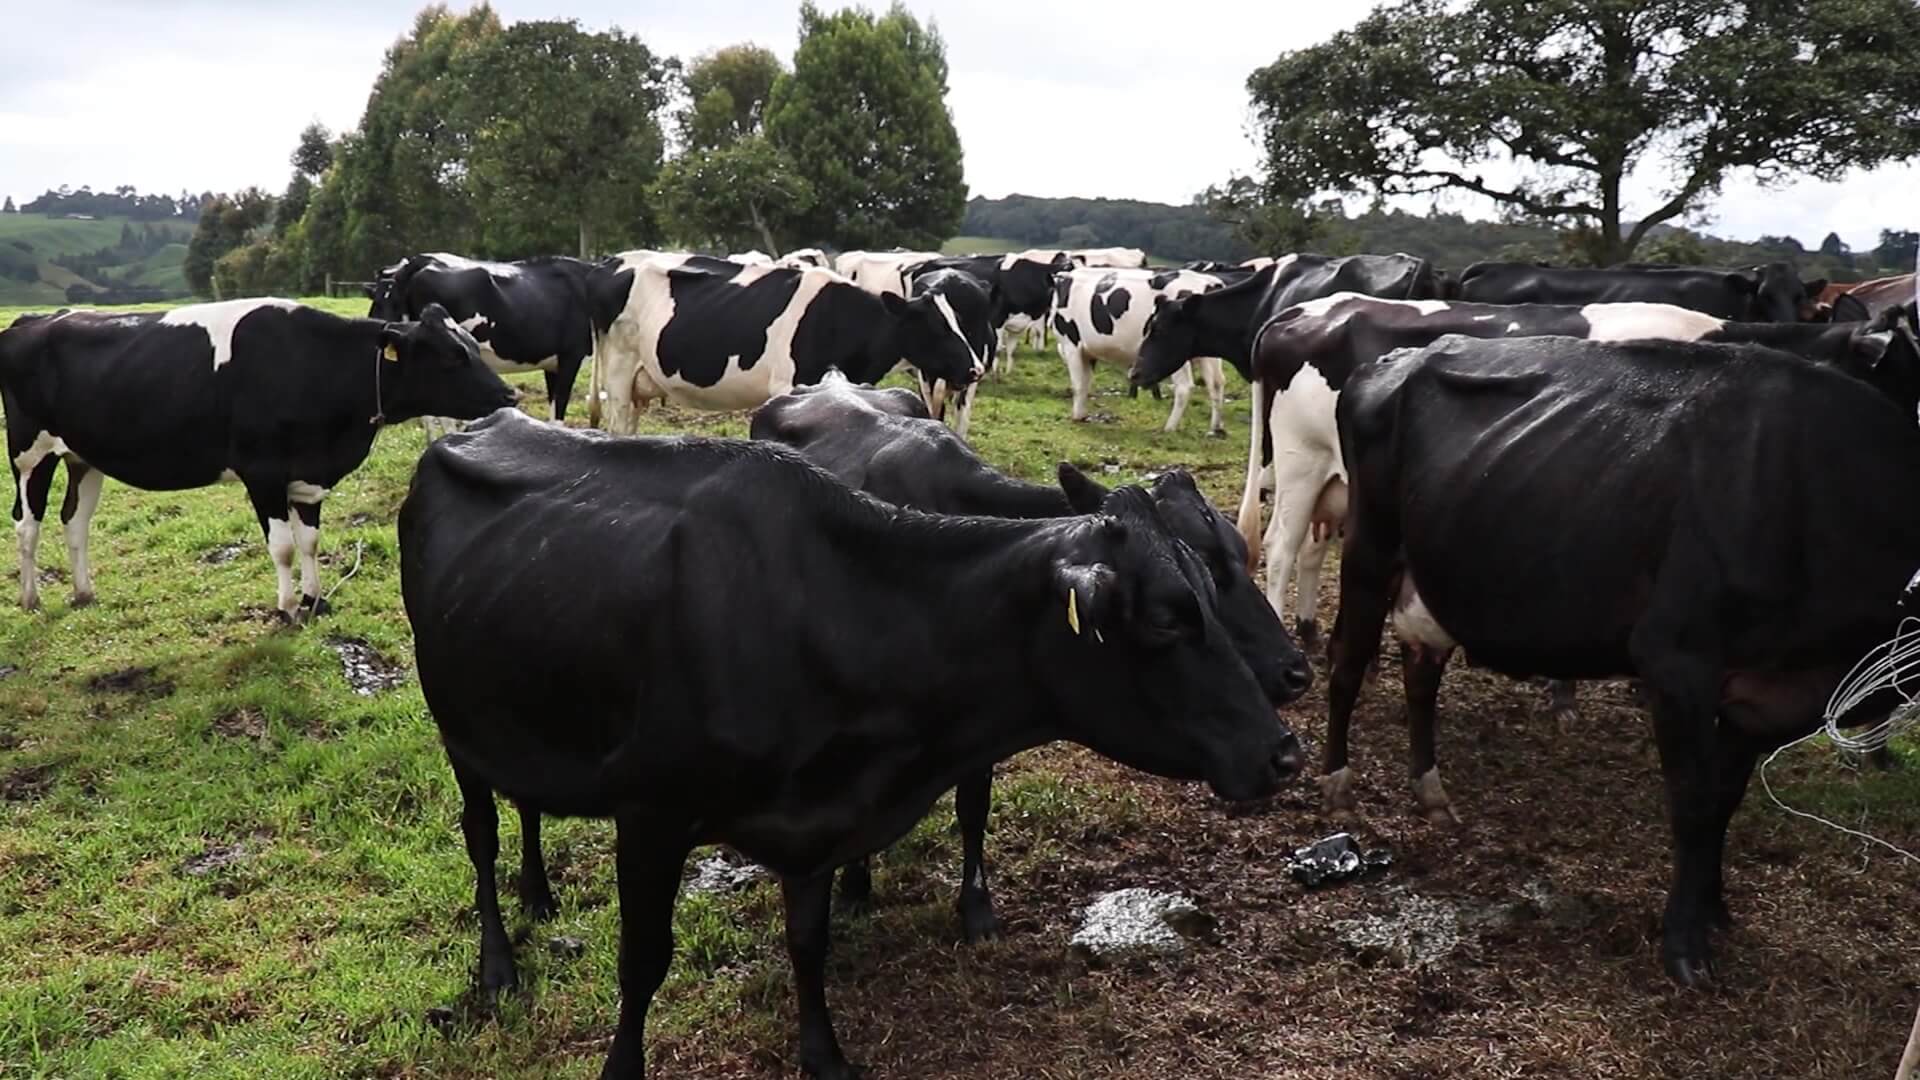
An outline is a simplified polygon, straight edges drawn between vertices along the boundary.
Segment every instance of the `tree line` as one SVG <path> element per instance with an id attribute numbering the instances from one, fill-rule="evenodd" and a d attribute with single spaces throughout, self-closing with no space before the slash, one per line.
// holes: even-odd
<path id="1" fill-rule="evenodd" d="M 483 258 L 513 258 L 568 250 L 587 255 L 666 243 L 704 249 L 934 245 L 959 228 L 965 195 L 960 144 L 946 105 L 947 67 L 942 39 L 898 5 L 879 15 L 857 8 L 826 14 L 807 2 L 800 7 L 800 42 L 790 69 L 764 47 L 735 45 L 684 61 L 658 54 L 625 30 L 588 31 L 572 19 L 504 23 L 485 3 L 458 14 L 436 4 L 418 13 L 408 34 L 389 48 L 358 127 L 336 135 L 314 125 L 302 133 L 291 157 L 292 175 L 279 195 L 256 189 L 216 197 L 204 208 L 188 256 L 186 275 L 197 293 L 225 295 L 318 291 L 327 279 L 364 280 L 407 252 L 445 249 Z"/>
<path id="2" fill-rule="evenodd" d="M 133 186 L 121 185 L 110 191 L 95 192 L 85 184 L 77 189 L 62 185 L 16 207 L 10 195 L 0 202 L 0 213 L 27 213 L 59 218 L 74 214 L 82 214 L 94 217 L 123 216 L 139 221 L 197 221 L 201 206 L 214 196 L 209 192 L 198 194 L 182 191 L 178 197 L 162 194 L 140 195 Z"/>

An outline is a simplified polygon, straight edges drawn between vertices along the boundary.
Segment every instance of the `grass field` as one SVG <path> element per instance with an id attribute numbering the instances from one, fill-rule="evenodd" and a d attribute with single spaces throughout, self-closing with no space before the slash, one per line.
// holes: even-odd
<path id="1" fill-rule="evenodd" d="M 980 948 L 960 945 L 949 902 L 959 859 L 949 803 L 877 862 L 876 913 L 837 927 L 828 987 L 849 1053 L 884 1077 L 1436 1077 L 1851 1076 L 1889 1072 L 1915 1001 L 1913 869 L 1749 800 L 1731 841 L 1730 890 L 1744 925 L 1726 945 L 1727 985 L 1715 993 L 1679 994 L 1659 977 L 1653 935 L 1667 859 L 1657 771 L 1622 687 L 1587 687 L 1579 730 L 1563 738 L 1533 717 L 1539 691 L 1465 669 L 1443 691 L 1442 755 L 1466 828 L 1443 834 L 1405 815 L 1395 664 L 1387 658 L 1355 731 L 1369 842 L 1390 845 L 1397 859 L 1385 882 L 1307 894 L 1285 876 L 1283 853 L 1328 831 L 1309 785 L 1232 814 L 1200 790 L 1134 775 L 1069 747 L 1036 750 L 1001 771 L 988 850 L 1008 937 Z M 334 643 L 353 639 L 402 669 L 411 663 L 392 522 L 424 435 L 411 424 L 382 433 L 371 459 L 328 500 L 323 545 L 329 586 L 359 564 L 333 598 L 337 614 L 297 631 L 270 619 L 273 573 L 238 486 L 156 495 L 109 484 L 93 529 L 98 604 L 69 609 L 57 528 L 42 539 L 47 610 L 34 616 L 0 603 L 0 1077 L 589 1077 L 596 1074 L 616 1017 L 617 923 L 608 825 L 555 821 L 546 834 L 561 915 L 534 926 L 505 898 L 525 989 L 490 1014 L 471 995 L 478 935 L 454 785 L 414 682 L 362 697 L 348 685 Z M 793 1008 L 774 885 L 681 899 L 676 963 L 648 1025 L 657 1076 L 791 1076 Z M 1236 382 L 1226 441 L 1206 439 L 1204 401 L 1173 436 L 1158 431 L 1167 403 L 1124 397 L 1118 372 L 1104 371 L 1093 423 L 1071 425 L 1059 361 L 1023 354 L 1014 373 L 981 392 L 973 439 L 989 460 L 1032 480 L 1070 459 L 1114 483 L 1185 464 L 1222 506 L 1237 501 L 1247 406 Z M 1101 889 L 1135 883 L 1179 886 L 1221 917 L 1223 939 L 1180 961 L 1088 970 L 1065 956 L 1075 911 Z M 1438 966 L 1409 968 L 1343 947 L 1329 928 L 1392 906 L 1395 887 L 1456 899 L 1520 896 L 1537 885 L 1578 906 L 1543 901 L 1540 917 L 1481 932 Z M 1914 847 L 1920 828 L 1917 769 L 1856 775 L 1819 750 L 1804 750 L 1772 775 L 1789 798 Z M 648 429 L 743 435 L 745 417 L 654 410 Z M 1320 730 L 1317 691 L 1291 717 L 1309 740 Z M 513 817 L 505 814 L 502 869 L 518 866 Z M 357 315 L 363 300 L 317 303 Z M 533 378 L 528 409 L 547 415 Z"/>
<path id="2" fill-rule="evenodd" d="M 118 245 L 126 216 L 112 216 L 91 220 L 48 218 L 40 214 L 0 214 L 0 266 L 13 257 L 30 257 L 38 266 L 39 280 L 31 283 L 0 276 L 0 305 L 56 305 L 64 304 L 67 286 L 84 280 L 46 260 L 56 256 L 89 253 Z M 169 244 L 131 264 L 106 267 L 104 272 L 116 281 L 185 292 L 184 263 L 186 243 L 194 228 L 190 223 L 174 222 L 152 224 L 170 230 L 178 242 Z M 142 229 L 143 222 L 132 222 L 136 233 Z"/>

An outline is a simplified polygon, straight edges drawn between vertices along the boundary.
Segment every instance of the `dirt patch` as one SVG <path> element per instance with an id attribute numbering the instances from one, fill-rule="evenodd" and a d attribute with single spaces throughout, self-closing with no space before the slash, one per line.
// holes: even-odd
<path id="1" fill-rule="evenodd" d="M 332 638 L 326 643 L 340 657 L 345 678 L 358 696 L 370 696 L 397 686 L 404 682 L 409 674 L 406 667 L 386 658 L 365 641 L 357 638 Z"/>
<path id="2" fill-rule="evenodd" d="M 175 686 L 172 680 L 158 675 L 155 668 L 147 666 L 136 666 L 96 675 L 87 679 L 85 685 L 89 692 L 97 694 L 133 694 L 154 698 L 166 697 L 174 692 Z"/>
<path id="3" fill-rule="evenodd" d="M 213 720 L 212 727 L 215 732 L 228 738 L 243 738 L 255 741 L 263 740 L 267 733 L 267 722 L 263 713 L 254 707 L 247 706 L 227 711 Z"/>
<path id="4" fill-rule="evenodd" d="M 199 854 L 189 857 L 180 864 L 180 872 L 190 877 L 206 877 L 224 869 L 243 864 L 256 856 L 265 845 L 268 838 L 265 834 L 256 834 L 250 837 L 230 843 L 209 843 Z"/>
<path id="5" fill-rule="evenodd" d="M 15 802 L 38 800 L 51 788 L 54 779 L 55 767 L 51 762 L 16 767 L 0 775 L 0 800 Z"/>
<path id="6" fill-rule="evenodd" d="M 222 565 L 232 562 L 237 559 L 247 551 L 248 544 L 236 542 L 221 545 L 208 551 L 202 555 L 200 561 L 209 565 Z"/>

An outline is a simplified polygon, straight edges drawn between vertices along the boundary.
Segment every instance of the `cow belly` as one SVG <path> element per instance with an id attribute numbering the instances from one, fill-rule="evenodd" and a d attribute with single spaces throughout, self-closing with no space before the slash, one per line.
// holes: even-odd
<path id="1" fill-rule="evenodd" d="M 558 356 L 550 356 L 534 362 L 523 362 L 506 359 L 493 351 L 489 346 L 481 344 L 481 360 L 493 371 L 500 374 L 521 374 L 535 371 L 552 372 L 558 370 Z"/>
<path id="2" fill-rule="evenodd" d="M 1436 650 L 1444 651 L 1456 648 L 1457 642 L 1439 623 L 1420 596 L 1411 574 L 1405 574 L 1402 579 L 1391 617 L 1397 635 L 1404 641 Z"/>
<path id="3" fill-rule="evenodd" d="M 719 381 L 711 386 L 704 386 L 654 370 L 647 372 L 656 388 L 673 404 L 706 410 L 725 411 L 755 408 L 793 387 L 791 364 L 770 363 L 764 359 L 751 367 L 742 370 L 731 360 Z"/>

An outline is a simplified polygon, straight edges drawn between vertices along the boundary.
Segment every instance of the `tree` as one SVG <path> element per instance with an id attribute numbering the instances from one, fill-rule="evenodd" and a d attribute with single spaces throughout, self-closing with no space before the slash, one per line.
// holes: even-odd
<path id="1" fill-rule="evenodd" d="M 1830 232 L 1823 240 L 1818 250 L 1820 254 L 1832 257 L 1843 257 L 1850 254 L 1850 247 L 1838 236 L 1837 232 Z"/>
<path id="2" fill-rule="evenodd" d="M 332 165 L 334 158 L 334 148 L 329 130 L 316 120 L 301 131 L 296 148 L 290 156 L 290 163 L 298 174 L 314 179 L 325 173 Z"/>
<path id="3" fill-rule="evenodd" d="M 737 44 L 703 55 L 687 66 L 682 81 L 688 102 L 677 117 L 678 130 L 688 150 L 719 148 L 760 133 L 774 84 L 785 71 L 780 59 L 771 51 L 753 44 Z"/>
<path id="4" fill-rule="evenodd" d="M 772 145 L 788 154 L 816 197 L 811 212 L 801 217 L 801 233 L 810 240 L 832 239 L 842 247 L 935 246 L 956 231 L 964 213 L 966 193 L 960 141 L 945 103 L 948 69 L 941 37 L 896 3 L 884 16 L 855 7 L 827 15 L 808 1 L 801 6 L 801 37 L 792 72 L 776 81 L 766 112 L 765 130 Z"/>
<path id="5" fill-rule="evenodd" d="M 1879 235 L 1879 244 L 1874 250 L 1875 261 L 1883 268 L 1902 268 L 1902 272 L 1913 270 L 1920 255 L 1920 232 L 1896 229 L 1883 229 Z"/>
<path id="6" fill-rule="evenodd" d="M 1337 200 L 1330 200 L 1330 206 L 1314 207 L 1302 201 L 1266 200 L 1258 183 L 1251 178 L 1236 176 L 1223 185 L 1210 186 L 1197 199 L 1211 217 L 1233 227 L 1235 237 L 1250 251 L 1264 255 L 1325 248 L 1332 221 L 1345 217 Z"/>
<path id="7" fill-rule="evenodd" d="M 732 251 L 755 246 L 775 255 L 786 249 L 779 239 L 814 206 L 813 190 L 786 155 L 771 145 L 765 137 L 755 135 L 718 148 L 689 150 L 664 167 L 655 192 L 661 221 L 669 233 L 694 246 L 712 246 Z"/>
<path id="8" fill-rule="evenodd" d="M 1697 234 L 1685 229 L 1675 229 L 1646 240 L 1643 255 L 1644 261 L 1663 264 L 1686 265 L 1705 265 L 1708 261 L 1706 250 Z"/>
<path id="9" fill-rule="evenodd" d="M 1247 82 L 1265 150 L 1268 197 L 1293 200 L 1322 190 L 1417 194 L 1451 190 L 1483 195 L 1515 217 L 1571 222 L 1592 230 L 1596 261 L 1626 260 L 1654 226 L 1698 209 L 1733 170 L 1752 169 L 1764 181 L 1804 173 L 1823 178 L 1920 153 L 1920 25 L 1910 0 L 1393 0 L 1324 44 L 1285 54 Z M 1654 205 L 1624 232 L 1623 183 L 1631 176 L 1649 177 L 1656 161 L 1670 174 Z"/>
<path id="10" fill-rule="evenodd" d="M 645 193 L 660 169 L 664 143 L 659 114 L 665 105 L 674 62 L 658 59 L 639 39 L 618 30 L 589 34 L 571 20 L 516 23 L 472 52 L 459 66 L 462 88 L 457 115 L 460 125 L 474 134 L 467 160 L 473 189 L 491 244 L 527 252 L 565 247 L 568 234 L 577 233 L 579 253 L 584 257 L 595 251 L 597 235 L 611 235 L 623 244 L 646 238 L 653 231 Z"/>
<path id="11" fill-rule="evenodd" d="M 215 296 L 216 265 L 222 257 L 247 244 L 253 232 L 270 223 L 273 219 L 275 199 L 254 186 L 232 196 L 209 196 L 207 205 L 203 206 L 198 224 L 189 242 L 184 262 L 184 271 L 189 287 L 201 296 Z"/>
<path id="12" fill-rule="evenodd" d="M 14 201 L 11 196 L 5 196 L 3 204 L 0 204 L 0 213 L 18 213 Z"/>

